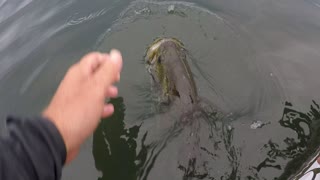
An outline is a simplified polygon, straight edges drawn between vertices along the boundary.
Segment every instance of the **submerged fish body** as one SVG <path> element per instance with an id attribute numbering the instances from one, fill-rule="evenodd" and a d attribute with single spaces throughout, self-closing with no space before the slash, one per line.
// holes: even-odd
<path id="1" fill-rule="evenodd" d="M 186 51 L 183 44 L 179 40 L 172 38 L 159 38 L 154 41 L 147 50 L 146 59 L 148 70 L 152 78 L 153 84 L 158 87 L 161 102 L 169 103 L 178 100 L 183 106 L 191 106 L 198 103 L 198 95 L 196 87 L 192 73 L 186 59 Z"/>
<path id="2" fill-rule="evenodd" d="M 169 108 L 166 114 L 161 115 L 161 126 L 157 126 L 157 130 L 164 132 L 158 142 L 154 143 L 157 147 L 158 152 L 154 153 L 157 159 L 146 165 L 146 167 L 168 167 L 169 163 L 172 168 L 168 168 L 168 177 L 175 179 L 210 179 L 210 172 L 207 170 L 213 165 L 208 162 L 214 156 L 212 147 L 219 142 L 222 142 L 221 137 L 213 131 L 214 127 L 214 121 L 217 117 L 217 111 L 211 105 L 199 98 L 193 75 L 187 61 L 188 54 L 182 42 L 173 38 L 158 38 L 147 48 L 146 59 L 147 68 L 151 76 L 153 86 L 158 92 L 160 103 L 164 103 Z M 157 171 L 150 172 L 152 177 L 157 176 Z M 172 152 L 180 152 L 178 153 L 170 153 Z M 163 127 L 164 131 L 160 130 Z M 180 178 L 175 176 L 181 176 Z"/>

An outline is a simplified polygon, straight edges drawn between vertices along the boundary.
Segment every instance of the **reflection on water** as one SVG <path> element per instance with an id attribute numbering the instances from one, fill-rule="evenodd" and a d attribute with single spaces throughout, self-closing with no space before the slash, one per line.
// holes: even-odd
<path id="1" fill-rule="evenodd" d="M 127 127 L 123 120 L 125 116 L 125 106 L 123 103 L 123 98 L 119 97 L 110 101 L 115 107 L 115 112 L 113 116 L 102 121 L 95 133 L 93 137 L 93 155 L 96 163 L 96 168 L 103 173 L 99 179 L 117 179 L 159 179 L 175 177 L 181 179 L 214 179 L 215 176 L 213 162 L 218 160 L 228 162 L 231 166 L 229 173 L 225 173 L 222 177 L 229 178 L 236 177 L 238 164 L 236 148 L 231 145 L 232 141 L 232 133 L 233 129 L 220 122 L 214 122 L 218 120 L 213 117 L 198 115 L 191 118 L 195 121 L 181 122 L 178 118 L 176 122 L 172 119 L 165 119 L 171 116 L 164 116 L 161 123 L 168 123 L 167 120 L 172 121 L 172 126 L 167 129 L 161 129 L 162 132 L 158 133 L 159 137 L 152 137 L 155 131 L 159 131 L 159 129 L 149 129 L 145 132 L 141 132 L 140 128 L 145 125 L 143 124 Z M 227 155 L 219 154 L 219 151 L 226 152 Z M 165 172 L 168 174 L 159 176 Z M 157 176 L 153 175 L 156 172 Z"/>
<path id="2" fill-rule="evenodd" d="M 298 171 L 302 164 L 312 158 L 315 149 L 310 148 L 312 132 L 316 132 L 306 123 L 287 121 L 287 111 L 294 108 L 287 105 L 283 113 L 283 118 L 279 121 L 283 106 L 281 102 L 287 100 L 287 95 L 279 74 L 283 72 L 270 73 L 277 69 L 258 61 L 254 55 L 255 47 L 249 33 L 223 13 L 218 14 L 196 6 L 192 3 L 171 2 L 133 1 L 120 15 L 118 20 L 102 35 L 97 43 L 97 49 L 102 50 L 120 46 L 124 53 L 125 65 L 123 71 L 123 78 L 119 85 L 120 93 L 125 100 L 127 108 L 125 117 L 121 115 L 121 133 L 112 132 L 112 127 L 99 128 L 99 134 L 103 137 L 106 155 L 111 161 L 97 167 L 107 179 L 114 179 L 118 176 L 125 176 L 120 173 L 129 171 L 130 176 L 123 179 L 220 179 L 272 179 L 276 178 L 285 179 Z M 172 106 L 158 112 L 158 107 L 153 106 L 150 93 L 149 77 L 141 62 L 145 49 L 152 40 L 158 37 L 175 37 L 183 41 L 190 54 L 188 61 L 195 79 L 200 96 L 206 99 L 224 112 L 224 118 L 220 118 L 208 116 L 195 116 L 185 123 L 179 122 L 181 114 L 178 107 Z M 136 130 L 135 135 L 129 136 L 130 126 Z M 101 162 L 100 155 L 94 154 L 96 162 Z M 113 157 L 112 151 L 113 147 L 118 150 Z M 189 37 L 193 32 L 198 32 L 196 36 Z M 101 167 L 110 167 L 109 172 Z M 123 158 L 129 155 L 128 162 Z M 307 159 L 298 160 L 299 156 Z M 313 121 L 312 116 L 306 115 Z M 209 115 L 207 112 L 200 115 Z M 118 156 L 120 160 L 115 163 Z M 294 169 L 290 164 L 296 165 Z"/>
<path id="3" fill-rule="evenodd" d="M 286 144 L 286 147 L 282 149 L 276 144 L 270 141 L 269 144 L 265 145 L 265 148 L 269 150 L 268 155 L 269 161 L 274 163 L 270 166 L 276 166 L 274 162 L 279 158 L 286 159 L 293 159 L 285 166 L 285 171 L 279 179 L 290 179 L 289 176 L 295 174 L 300 171 L 302 172 L 296 176 L 301 177 L 308 170 L 311 165 L 310 161 L 314 158 L 319 155 L 320 133 L 320 108 L 318 104 L 314 101 L 310 108 L 309 112 L 300 112 L 294 109 L 291 104 L 287 102 L 284 110 L 282 119 L 279 122 L 282 127 L 289 128 L 296 132 L 297 137 L 295 138 L 289 137 L 285 138 L 283 142 Z"/>
<path id="4" fill-rule="evenodd" d="M 320 21 L 319 0 L 190 0 L 190 2 L 177 1 L 121 0 L 54 0 L 37 1 L 31 0 L 0 0 L 0 55 L 0 118 L 0 135 L 4 128 L 4 117 L 10 113 L 28 115 L 40 113 L 54 92 L 67 68 L 88 51 L 97 50 L 105 52 L 112 48 L 120 48 L 124 57 L 124 69 L 119 87 L 121 98 L 111 100 L 117 108 L 114 116 L 102 122 L 94 136 L 93 151 L 97 169 L 103 172 L 102 179 L 166 179 L 206 179 L 286 179 L 303 167 L 301 175 L 307 172 L 319 144 L 317 137 L 319 133 L 319 116 L 318 95 L 320 90 L 319 75 L 319 33 Z M 160 36 L 175 37 L 184 42 L 192 57 L 189 62 L 200 94 L 225 112 L 234 114 L 229 118 L 214 120 L 202 116 L 198 122 L 181 125 L 174 129 L 178 115 L 168 108 L 160 115 L 149 99 L 149 77 L 141 61 L 147 46 L 153 39 Z M 97 177 L 92 158 L 91 139 L 89 139 L 75 161 L 64 170 L 63 179 L 93 179 Z M 317 99 L 308 110 L 303 109 L 313 99 Z M 288 103 L 283 107 L 285 101 L 292 102 L 293 106 Z"/>
<path id="5" fill-rule="evenodd" d="M 136 176 L 140 163 L 145 160 L 144 153 L 146 147 L 142 148 L 141 154 L 137 155 L 137 151 L 136 150 L 137 146 L 136 139 L 138 135 L 140 126 L 134 126 L 130 128 L 126 128 L 124 122 L 123 122 L 125 114 L 125 106 L 123 102 L 123 98 L 119 97 L 110 101 L 115 107 L 115 111 L 113 115 L 109 118 L 102 120 L 101 123 L 95 132 L 93 138 L 93 155 L 95 160 L 95 164 L 97 169 L 102 172 L 102 177 L 98 178 L 99 180 L 114 179 L 136 179 Z"/>
<path id="6" fill-rule="evenodd" d="M 126 109 L 122 97 L 111 100 L 115 107 L 115 114 L 111 117 L 103 120 L 94 135 L 93 142 L 93 153 L 95 160 L 97 169 L 102 172 L 102 177 L 98 179 L 112 179 L 119 178 L 124 180 L 139 179 L 241 179 L 271 179 L 272 175 L 268 177 L 263 177 L 259 175 L 260 171 L 268 169 L 276 169 L 283 172 L 279 179 L 290 179 L 294 176 L 299 177 L 310 171 L 310 167 L 319 152 L 320 112 L 319 106 L 315 101 L 310 107 L 310 111 L 305 113 L 297 111 L 288 101 L 283 111 L 283 117 L 279 120 L 279 124 L 284 128 L 288 128 L 296 133 L 297 137 L 286 137 L 283 141 L 284 146 L 274 143 L 271 139 L 268 143 L 264 144 L 262 149 L 267 152 L 264 160 L 257 165 L 251 164 L 251 168 L 243 169 L 240 159 L 241 157 L 241 147 L 236 147 L 233 143 L 233 128 L 218 120 L 209 122 L 200 120 L 205 117 L 199 117 L 190 124 L 179 124 L 180 128 L 174 122 L 172 127 L 166 130 L 164 134 L 157 138 L 153 137 L 151 142 L 149 136 L 160 129 L 155 128 L 142 132 L 140 128 L 144 126 L 144 123 L 130 127 L 127 127 L 124 121 L 125 113 Z M 251 171 L 252 174 L 244 177 L 241 174 L 246 171 Z M 287 161 L 287 164 L 282 164 L 283 160 Z M 159 119 L 158 120 L 165 121 L 165 119 Z"/>
<path id="7" fill-rule="evenodd" d="M 31 0 L 10 0 L 10 3 L 9 0 L 1 0 L 0 3 L 0 10 L 1 14 L 0 18 L 0 22 L 2 22 L 20 10 L 26 6 L 33 1 Z"/>

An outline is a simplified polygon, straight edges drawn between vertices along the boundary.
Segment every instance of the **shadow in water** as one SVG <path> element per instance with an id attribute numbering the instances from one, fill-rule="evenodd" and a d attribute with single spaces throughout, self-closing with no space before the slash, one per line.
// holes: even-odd
<path id="1" fill-rule="evenodd" d="M 103 173 L 97 180 L 121 179 L 122 180 L 148 179 L 152 168 L 156 171 L 160 171 L 164 169 L 158 169 L 161 163 L 177 169 L 172 169 L 176 175 L 180 174 L 181 179 L 249 179 L 264 179 L 259 173 L 264 169 L 275 169 L 283 172 L 281 176 L 275 179 L 294 179 L 301 176 L 310 171 L 309 168 L 319 154 L 320 134 L 320 107 L 315 101 L 310 107 L 309 113 L 300 112 L 294 109 L 291 103 L 286 102 L 282 118 L 278 121 L 282 127 L 293 131 L 297 135 L 284 138 L 281 144 L 269 140 L 263 147 L 266 152 L 265 159 L 247 170 L 253 174 L 242 177 L 240 172 L 241 166 L 241 149 L 233 145 L 233 128 L 225 124 L 221 121 L 212 122 L 196 121 L 197 123 L 188 124 L 174 123 L 159 140 L 146 143 L 147 138 L 153 130 L 139 133 L 142 124 L 127 128 L 124 122 L 125 112 L 126 109 L 122 97 L 110 100 L 115 108 L 115 113 L 109 118 L 103 120 L 95 132 L 93 139 L 93 154 L 95 161 L 96 168 Z M 225 163 L 227 169 L 219 169 L 225 172 L 218 175 L 219 166 L 215 166 L 220 163 Z M 171 152 L 179 151 L 177 156 L 168 153 L 170 148 L 179 148 Z M 311 172 L 318 173 L 317 168 Z M 167 155 L 169 159 L 162 159 Z M 206 117 L 204 120 L 213 119 Z M 289 162 L 284 165 L 283 162 Z M 161 155 L 164 152 L 165 156 Z M 158 161 L 157 165 L 154 164 Z"/>
<path id="2" fill-rule="evenodd" d="M 236 177 L 239 164 L 237 157 L 238 151 L 232 144 L 233 134 L 233 130 L 220 123 L 219 129 L 213 120 L 216 119 L 216 113 L 211 114 L 207 113 L 201 113 L 196 117 L 191 117 L 191 119 L 198 119 L 198 121 L 181 120 L 175 122 L 163 133 L 159 139 L 154 139 L 150 142 L 146 143 L 147 136 L 155 130 L 148 131 L 139 134 L 142 124 L 127 128 L 124 122 L 126 108 L 123 102 L 123 98 L 119 97 L 110 101 L 115 107 L 115 113 L 109 118 L 102 120 L 93 137 L 93 154 L 95 161 L 96 169 L 102 172 L 102 176 L 97 180 L 118 179 L 125 180 L 142 179 L 144 180 L 149 178 L 151 170 L 155 168 L 155 162 L 160 158 L 160 154 L 166 149 L 173 147 L 177 152 L 179 148 L 183 147 L 177 157 L 172 156 L 167 165 L 174 165 L 173 170 L 176 175 L 181 174 L 181 178 L 185 180 L 198 179 L 215 179 L 213 174 L 214 170 L 208 165 L 220 158 L 216 151 L 223 151 L 231 165 L 230 173 L 223 175 L 225 177 Z M 157 163 L 156 171 L 160 170 Z M 203 130 L 208 133 L 199 133 Z M 166 150 L 165 154 L 170 156 Z"/>
<path id="3" fill-rule="evenodd" d="M 93 136 L 93 154 L 95 161 L 96 169 L 102 172 L 102 177 L 98 178 L 99 180 L 114 179 L 120 179 L 127 180 L 136 179 L 136 173 L 140 163 L 138 162 L 143 162 L 144 157 L 140 154 L 136 155 L 136 149 L 137 145 L 136 140 L 139 132 L 140 126 L 134 126 L 128 129 L 125 128 L 125 123 L 123 122 L 125 115 L 125 107 L 122 96 L 117 98 L 109 101 L 114 105 L 115 109 L 114 114 L 110 117 L 102 120 L 100 124 L 95 132 Z M 143 152 L 143 146 L 141 152 Z"/>
<path id="4" fill-rule="evenodd" d="M 275 168 L 281 170 L 283 169 L 284 171 L 278 179 L 284 180 L 289 179 L 295 179 L 303 176 L 312 164 L 317 156 L 319 156 L 320 132 L 320 108 L 318 104 L 314 101 L 310 108 L 309 112 L 305 113 L 304 112 L 300 112 L 294 109 L 291 103 L 286 102 L 282 118 L 278 121 L 282 127 L 292 129 L 296 134 L 296 138 L 291 137 L 287 137 L 282 141 L 286 146 L 281 148 L 279 144 L 275 143 L 271 140 L 263 146 L 267 151 L 267 156 L 264 161 L 260 163 L 257 167 L 253 167 L 256 169 L 257 173 L 264 168 Z M 285 160 L 290 160 L 284 168 L 278 163 L 280 159 Z M 256 173 L 255 177 L 258 177 Z"/>

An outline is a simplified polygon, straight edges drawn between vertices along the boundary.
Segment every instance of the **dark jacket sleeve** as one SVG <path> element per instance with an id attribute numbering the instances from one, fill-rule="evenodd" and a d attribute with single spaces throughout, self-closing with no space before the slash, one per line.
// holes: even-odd
<path id="1" fill-rule="evenodd" d="M 21 119 L 10 117 L 7 120 L 7 126 L 9 131 L 8 136 L 0 137 L 0 180 L 57 180 L 61 178 L 62 168 L 66 158 L 66 150 L 64 142 L 58 130 L 52 122 L 44 118 L 26 119 Z"/>

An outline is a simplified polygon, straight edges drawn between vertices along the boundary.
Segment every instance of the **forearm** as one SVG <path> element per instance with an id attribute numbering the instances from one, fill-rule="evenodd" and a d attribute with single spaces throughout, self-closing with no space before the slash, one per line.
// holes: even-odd
<path id="1" fill-rule="evenodd" d="M 66 150 L 64 142 L 59 132 L 55 126 L 51 121 L 42 118 L 28 119 L 19 119 L 10 117 L 7 121 L 7 125 L 9 132 L 8 136 L 0 138 L 0 180 L 7 180 L 11 179 L 20 180 L 56 180 L 60 179 L 62 168 L 66 158 Z"/>

